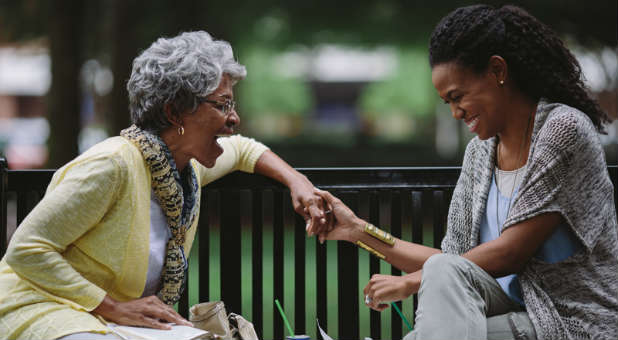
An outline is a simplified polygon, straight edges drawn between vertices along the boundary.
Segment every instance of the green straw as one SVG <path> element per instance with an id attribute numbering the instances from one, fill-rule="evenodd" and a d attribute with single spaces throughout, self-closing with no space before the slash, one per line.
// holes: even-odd
<path id="1" fill-rule="evenodd" d="M 413 329 L 411 325 L 407 319 L 405 317 L 398 307 L 395 302 L 390 303 L 402 319 L 410 331 L 414 330 Z"/>
<path id="2" fill-rule="evenodd" d="M 290 334 L 290 336 L 294 337 L 294 333 L 287 319 L 279 302 L 278 299 L 275 299 L 275 303 L 277 307 L 286 326 Z"/>

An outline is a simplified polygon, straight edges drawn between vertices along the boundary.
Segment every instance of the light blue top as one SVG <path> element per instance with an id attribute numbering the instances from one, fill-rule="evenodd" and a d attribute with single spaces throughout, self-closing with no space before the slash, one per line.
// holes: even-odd
<path id="1" fill-rule="evenodd" d="M 489 242 L 499 237 L 499 231 L 504 223 L 509 206 L 509 197 L 503 196 L 496 186 L 495 173 L 492 177 L 492 182 L 486 205 L 486 211 L 480 227 L 480 243 Z M 552 235 L 543 244 L 535 255 L 537 259 L 550 263 L 554 263 L 559 262 L 569 257 L 581 248 L 581 244 L 567 224 L 565 223 L 559 225 Z M 514 301 L 525 307 L 522 296 L 520 284 L 515 273 L 496 279 L 507 295 Z M 513 192 L 513 197 L 515 197 L 520 184 L 515 184 L 517 186 Z M 496 199 L 498 196 L 498 212 L 496 210 Z M 498 225 L 496 219 L 496 214 L 499 212 Z"/>

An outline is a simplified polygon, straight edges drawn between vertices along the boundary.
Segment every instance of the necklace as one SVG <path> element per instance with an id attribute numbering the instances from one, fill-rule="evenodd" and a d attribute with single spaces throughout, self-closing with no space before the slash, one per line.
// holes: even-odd
<path id="1" fill-rule="evenodd" d="M 496 224 L 498 227 L 498 235 L 501 235 L 501 227 L 499 221 L 499 198 L 498 175 L 498 166 L 500 155 L 500 144 L 498 141 L 497 149 L 496 162 L 494 172 L 496 183 Z M 521 158 L 527 137 L 532 116 L 532 112 L 528 119 L 527 124 L 522 140 L 518 153 L 517 161 L 516 166 L 519 166 Z M 519 172 L 522 167 L 516 168 L 514 181 L 509 198 L 507 210 L 505 219 L 507 218 L 510 211 L 511 204 L 513 197 L 514 189 L 517 184 L 517 179 Z"/>

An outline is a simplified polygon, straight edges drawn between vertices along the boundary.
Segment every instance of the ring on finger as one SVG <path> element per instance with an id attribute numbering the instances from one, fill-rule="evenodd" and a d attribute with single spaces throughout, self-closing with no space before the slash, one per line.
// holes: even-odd
<path id="1" fill-rule="evenodd" d="M 365 295 L 365 304 L 369 305 L 371 302 L 372 300 L 373 299 L 368 296 L 370 295 Z"/>

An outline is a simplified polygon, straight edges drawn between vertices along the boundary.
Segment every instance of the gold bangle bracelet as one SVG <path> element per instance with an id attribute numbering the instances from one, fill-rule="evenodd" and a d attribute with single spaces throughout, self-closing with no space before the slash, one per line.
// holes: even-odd
<path id="1" fill-rule="evenodd" d="M 376 250 L 359 240 L 359 241 L 356 242 L 357 245 L 362 248 L 376 256 L 383 260 L 387 259 L 386 258 L 386 256 Z"/>
<path id="2" fill-rule="evenodd" d="M 395 242 L 394 238 L 391 234 L 376 227 L 372 224 L 371 223 L 367 223 L 364 228 L 364 232 L 381 241 L 391 246 L 393 246 Z"/>

